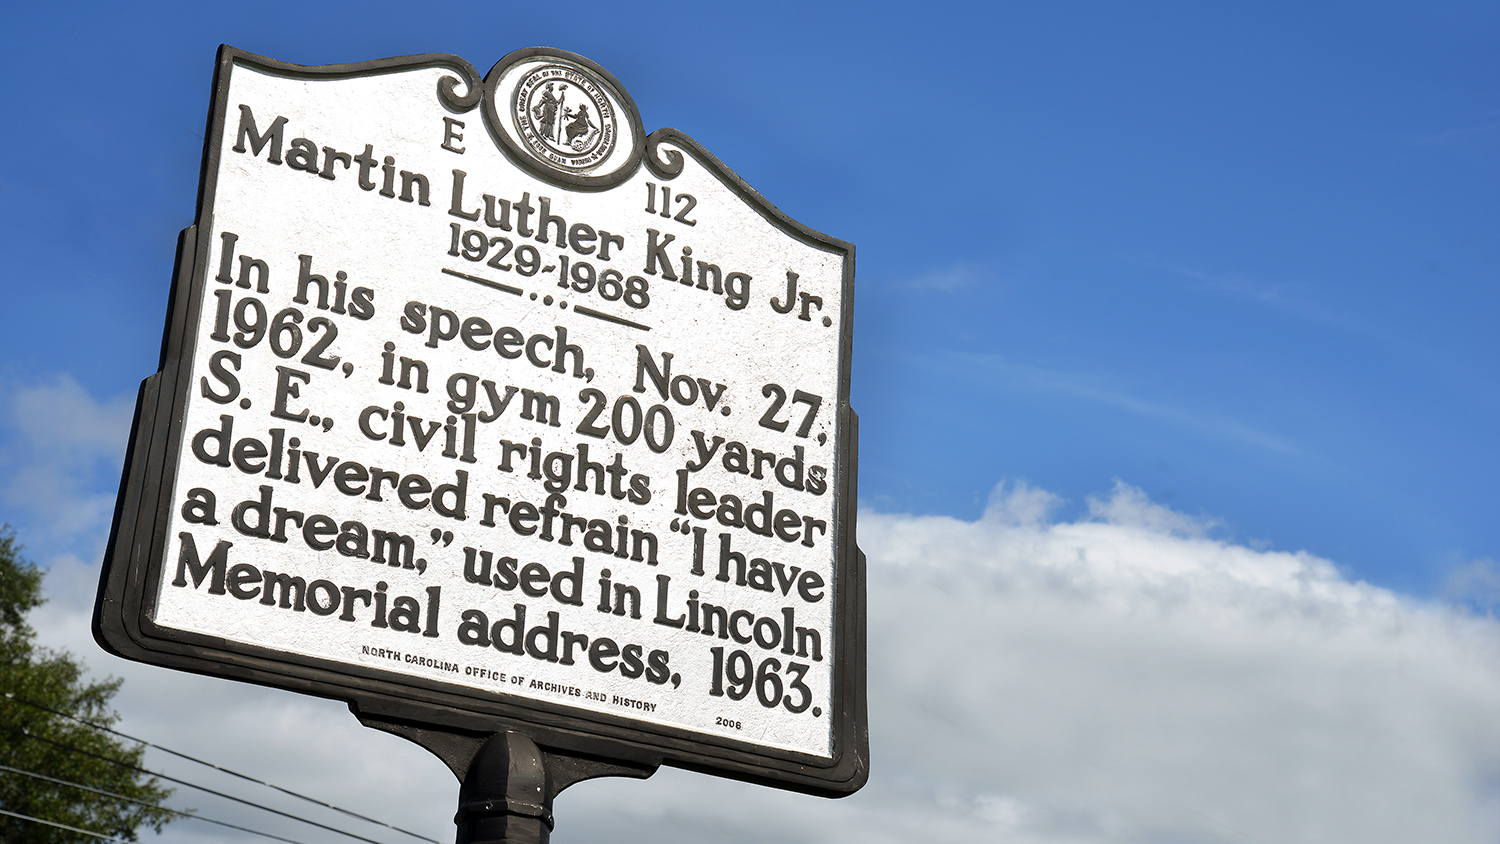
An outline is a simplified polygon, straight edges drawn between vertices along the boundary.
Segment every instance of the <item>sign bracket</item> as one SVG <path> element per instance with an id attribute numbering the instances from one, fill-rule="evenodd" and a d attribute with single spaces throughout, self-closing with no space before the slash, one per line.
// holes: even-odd
<path id="1" fill-rule="evenodd" d="M 351 710 L 364 726 L 394 734 L 420 745 L 443 761 L 460 781 L 458 808 L 455 818 L 458 844 L 547 844 L 553 824 L 552 801 L 563 789 L 585 780 L 609 776 L 645 779 L 657 772 L 660 759 L 641 762 L 602 758 L 551 747 L 541 747 L 526 733 L 510 730 L 488 734 L 441 728 L 365 711 L 351 704 Z"/>

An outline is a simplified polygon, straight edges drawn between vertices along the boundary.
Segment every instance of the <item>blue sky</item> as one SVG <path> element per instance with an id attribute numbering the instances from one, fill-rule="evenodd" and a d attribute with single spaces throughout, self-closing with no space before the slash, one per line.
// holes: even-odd
<path id="1" fill-rule="evenodd" d="M 1132 526 L 1256 554 L 1307 552 L 1339 583 L 1480 623 L 1499 606 L 1500 330 L 1500 5 L 1293 3 L 697 4 L 491 4 L 439 7 L 393 4 L 33 4 L 6 12 L 0 47 L 0 286 L 10 317 L 0 337 L 0 380 L 7 404 L 0 459 L 10 472 L 0 509 L 37 558 L 85 584 L 52 588 L 86 596 L 102 545 L 135 387 L 155 366 L 177 232 L 192 222 L 215 48 L 222 42 L 292 63 L 327 64 L 422 52 L 456 53 L 483 70 L 513 49 L 540 44 L 576 51 L 604 65 L 631 91 L 648 130 L 669 125 L 689 133 L 791 217 L 858 246 L 853 404 L 861 416 L 860 497 L 882 531 L 925 524 L 934 548 L 952 549 L 941 534 L 1042 511 L 1051 527 Z M 1500 763 L 1484 756 L 1485 781 L 1500 794 Z M 1492 655 L 1475 664 L 1487 683 L 1499 677 Z M 1022 508 L 1017 490 L 1052 503 Z"/>
<path id="2" fill-rule="evenodd" d="M 987 11 L 939 3 L 918 16 L 894 6 L 731 9 L 606 7 L 561 14 L 510 7 L 466 21 L 379 4 L 282 16 L 185 6 L 148 12 L 59 4 L 13 12 L 4 61 L 3 257 L 7 297 L 19 314 L 73 313 L 68 331 L 47 317 L 16 321 L 0 341 L 12 378 L 64 371 L 101 397 L 127 392 L 153 367 L 175 233 L 191 221 L 213 49 L 221 41 L 292 62 L 330 63 L 425 51 L 455 52 L 484 69 L 515 46 L 551 43 L 594 57 L 627 83 L 649 125 L 687 130 L 788 213 L 859 247 L 854 404 L 864 417 L 861 498 L 902 511 L 976 516 L 997 481 L 1017 477 L 1080 503 L 1120 478 L 1179 509 L 1219 517 L 1234 537 L 1333 556 L 1358 576 L 1416 594 L 1434 594 L 1450 565 L 1500 554 L 1491 482 L 1500 466 L 1496 268 L 1500 89 L 1495 80 L 1496 8 L 1482 4 L 1422 6 L 1003 4 Z"/>

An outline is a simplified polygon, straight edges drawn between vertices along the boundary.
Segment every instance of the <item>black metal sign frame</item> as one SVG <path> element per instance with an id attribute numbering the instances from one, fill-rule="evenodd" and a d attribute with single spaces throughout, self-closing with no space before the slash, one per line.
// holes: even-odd
<path id="1" fill-rule="evenodd" d="M 540 167 L 497 128 L 483 99 L 504 67 L 535 51 L 518 51 L 501 60 L 486 80 L 465 60 L 449 55 L 431 54 L 333 66 L 298 66 L 223 46 L 219 52 L 207 127 L 195 224 L 180 235 L 158 371 L 142 382 L 94 616 L 95 638 L 107 650 L 131 660 L 345 701 L 367 723 L 400 732 L 438 752 L 459 774 L 465 753 L 443 751 L 460 737 L 482 737 L 511 730 L 523 732 L 547 749 L 650 769 L 660 763 L 825 796 L 842 796 L 860 788 L 868 776 L 868 742 L 865 694 L 865 561 L 855 542 L 857 419 L 848 404 L 854 246 L 816 232 L 785 216 L 689 137 L 672 129 L 657 130 L 638 144 L 621 170 L 602 179 L 561 177 Z M 220 153 L 230 116 L 229 79 L 238 67 L 295 78 L 322 79 L 374 75 L 428 66 L 452 71 L 434 94 L 456 115 L 482 107 L 494 139 L 515 163 L 570 190 L 605 190 L 643 164 L 665 182 L 683 171 L 681 152 L 658 149 L 667 140 L 716 175 L 769 222 L 789 236 L 845 256 L 838 414 L 837 511 L 833 604 L 832 758 L 821 758 L 602 713 L 182 632 L 154 624 L 154 590 L 165 562 L 168 518 L 181 495 L 173 483 L 187 444 L 183 425 L 200 312 L 205 306 L 213 245 L 209 241 Z M 641 125 L 633 102 L 614 78 L 584 58 L 551 50 L 587 65 L 612 86 L 635 128 Z"/>

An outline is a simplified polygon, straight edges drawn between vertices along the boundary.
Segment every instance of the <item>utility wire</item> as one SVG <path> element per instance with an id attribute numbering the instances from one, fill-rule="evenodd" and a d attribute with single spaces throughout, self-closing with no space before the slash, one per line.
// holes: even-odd
<path id="1" fill-rule="evenodd" d="M 180 817 L 194 819 L 273 839 L 291 844 L 305 844 L 302 842 L 192 813 L 159 806 L 151 803 L 114 792 L 86 785 L 0 764 L 0 770 L 86 791 L 166 812 Z"/>
<path id="2" fill-rule="evenodd" d="M 78 717 L 69 713 L 18 697 L 9 692 L 3 692 L 6 699 L 67 719 L 91 728 L 112 734 L 221 772 L 257 784 L 370 823 L 386 827 L 395 831 L 435 844 L 442 844 L 434 839 L 285 788 L 195 757 Z"/>
<path id="3" fill-rule="evenodd" d="M 96 832 L 6 810 L 0 808 L 0 814 L 73 832 L 88 835 L 113 844 L 131 844 L 122 839 Z"/>
<path id="4" fill-rule="evenodd" d="M 73 752 L 101 760 L 118 766 L 194 789 L 329 831 L 370 844 L 382 844 L 384 843 L 298 816 L 258 803 L 221 792 L 99 754 L 71 745 L 36 735 L 27 730 L 0 725 L 0 730 L 30 738 Z"/>

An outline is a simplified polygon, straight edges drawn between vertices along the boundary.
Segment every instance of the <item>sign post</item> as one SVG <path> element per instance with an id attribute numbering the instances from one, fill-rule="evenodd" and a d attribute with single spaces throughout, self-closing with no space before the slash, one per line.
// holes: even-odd
<path id="1" fill-rule="evenodd" d="M 867 779 L 863 559 L 854 542 L 857 419 L 848 405 L 854 248 L 787 218 L 687 135 L 667 128 L 648 134 L 626 89 L 604 69 L 577 54 L 535 47 L 507 55 L 484 78 L 457 56 L 426 55 L 320 68 L 294 65 L 220 48 L 195 225 L 183 231 L 159 371 L 143 383 L 95 617 L 96 639 L 125 658 L 345 700 L 363 723 L 418 741 L 462 779 L 459 841 L 546 841 L 555 792 L 593 775 L 649 776 L 661 763 L 832 797 L 856 791 Z"/>

